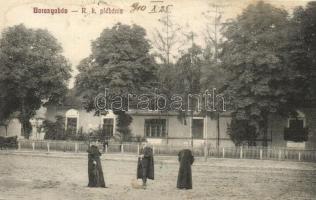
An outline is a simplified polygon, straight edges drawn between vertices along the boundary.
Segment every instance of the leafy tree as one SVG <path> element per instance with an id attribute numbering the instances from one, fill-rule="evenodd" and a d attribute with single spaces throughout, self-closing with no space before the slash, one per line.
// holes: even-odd
<path id="1" fill-rule="evenodd" d="M 79 72 L 80 72 L 76 78 L 76 86 L 79 93 L 84 97 L 86 111 L 96 110 L 98 115 L 98 110 L 94 105 L 94 100 L 97 95 L 104 92 L 105 88 L 109 88 L 107 95 L 109 100 L 118 96 L 122 97 L 122 105 L 126 110 L 127 102 L 127 94 L 137 94 L 147 92 L 153 92 L 152 90 L 153 82 L 157 81 L 155 74 L 156 70 L 156 65 L 154 59 L 149 53 L 151 47 L 148 40 L 145 38 L 146 32 L 143 28 L 137 25 L 133 25 L 131 26 L 118 23 L 111 28 L 106 28 L 96 40 L 92 42 L 92 54 L 87 58 L 81 61 L 78 67 Z M 128 126 L 131 121 L 128 124 L 122 123 L 117 124 L 124 127 L 118 127 L 118 131 L 125 135 L 129 135 Z M 114 113 L 118 114 L 118 120 L 125 118 L 126 113 L 120 111 L 123 109 L 114 109 Z"/>
<path id="2" fill-rule="evenodd" d="M 238 120 L 234 118 L 228 126 L 227 130 L 228 134 L 237 147 L 238 146 L 242 145 L 245 141 L 247 142 L 249 146 L 255 146 L 256 144 L 256 139 L 258 135 L 258 132 L 256 131 L 256 127 L 250 125 L 248 120 Z"/>
<path id="3" fill-rule="evenodd" d="M 176 69 L 177 73 L 175 78 L 174 87 L 174 93 L 182 96 L 182 110 L 178 110 L 179 112 L 178 119 L 183 121 L 185 125 L 187 124 L 186 120 L 187 116 L 193 117 L 193 111 L 199 111 L 201 104 L 203 104 L 200 97 L 194 95 L 200 95 L 201 89 L 201 69 L 203 61 L 202 60 L 202 50 L 199 46 L 195 45 L 192 40 L 192 47 L 188 49 L 188 52 L 182 55 L 179 59 L 176 64 Z M 193 134 L 191 144 L 193 146 Z M 190 128 L 192 132 L 192 126 Z M 198 98 L 198 100 L 195 99 Z"/>
<path id="4" fill-rule="evenodd" d="M 223 8 L 225 6 L 220 3 L 210 4 L 210 8 L 206 12 L 202 13 L 207 20 L 205 34 L 205 42 L 206 46 L 203 53 L 204 61 L 202 68 L 202 72 L 201 83 L 203 90 L 211 90 L 215 89 L 216 93 L 220 93 L 225 83 L 229 76 L 229 73 L 225 72 L 220 62 L 219 55 L 222 52 L 221 45 L 223 42 L 223 36 L 219 33 L 223 26 L 222 20 Z M 215 101 L 217 109 L 210 112 L 206 112 L 206 114 L 213 118 L 216 118 L 217 122 L 217 138 L 219 138 L 220 130 L 220 113 L 223 112 L 222 108 L 223 108 L 220 101 Z M 216 141 L 217 151 L 219 151 L 219 144 L 220 146 L 219 139 Z M 225 104 L 225 102 L 222 103 Z"/>
<path id="5" fill-rule="evenodd" d="M 264 139 L 263 145 L 267 145 L 267 130 L 268 114 L 277 112 L 282 114 L 286 114 L 294 109 L 297 105 L 297 97 L 300 97 L 301 91 L 297 90 L 296 83 L 300 77 L 300 74 L 288 64 L 288 54 L 289 42 L 288 37 L 289 25 L 288 14 L 285 10 L 273 7 L 272 5 L 263 2 L 259 2 L 247 7 L 240 16 L 228 23 L 222 34 L 228 39 L 222 44 L 223 51 L 221 57 L 223 65 L 228 72 L 233 73 L 225 89 L 225 92 L 229 98 L 230 103 L 234 105 L 233 118 L 237 120 L 246 120 L 250 126 L 256 127 L 257 133 L 262 135 Z"/>
<path id="6" fill-rule="evenodd" d="M 201 91 L 201 84 L 200 82 L 202 74 L 201 75 L 201 70 L 203 62 L 202 57 L 202 49 L 198 46 L 194 44 L 193 44 L 191 48 L 188 49 L 188 52 L 181 56 L 177 62 L 176 66 L 177 76 L 176 74 L 177 80 L 177 84 L 174 86 L 176 91 L 181 94 L 183 94 L 187 96 L 189 94 L 199 94 Z"/>
<path id="7" fill-rule="evenodd" d="M 208 89 L 210 90 L 214 88 L 215 88 L 220 91 L 223 86 L 224 88 L 224 86 L 226 82 L 229 78 L 229 73 L 223 69 L 221 62 L 215 60 L 213 56 L 209 54 L 209 50 L 205 49 L 204 48 L 203 55 L 203 63 L 201 69 L 202 74 L 201 79 L 201 86 L 204 90 Z"/>
<path id="8" fill-rule="evenodd" d="M 71 68 L 68 62 L 62 54 L 62 48 L 55 38 L 46 30 L 38 29 L 27 29 L 23 24 L 7 28 L 2 32 L 2 36 L 0 40 L 0 91 L 1 89 L 0 104 L 1 111 L 0 120 L 7 119 L 13 112 L 19 112 L 18 116 L 23 128 L 23 135 L 27 138 L 31 129 L 29 119 L 35 115 L 35 111 L 38 110 L 44 101 L 57 102 L 67 89 L 67 81 L 70 77 Z"/>
<path id="9" fill-rule="evenodd" d="M 290 21 L 289 40 L 288 58 L 289 60 L 288 64 L 297 71 L 298 71 L 300 76 L 296 84 L 298 90 L 303 91 L 300 97 L 303 101 L 303 99 L 308 102 L 316 99 L 316 88 L 315 84 L 316 80 L 316 19 L 316 2 L 308 2 L 305 9 L 301 7 L 297 7 L 294 11 L 293 16 Z"/>
<path id="10" fill-rule="evenodd" d="M 223 70 L 220 60 L 219 56 L 222 50 L 222 44 L 224 40 L 223 36 L 220 32 L 225 24 L 222 22 L 223 8 L 226 6 L 221 3 L 217 3 L 215 4 L 210 4 L 207 11 L 202 13 L 206 20 L 206 28 L 204 32 L 205 42 L 206 47 L 203 50 L 203 57 L 204 63 L 202 69 L 202 75 L 201 84 L 204 89 L 210 89 L 215 88 L 220 91 L 224 85 L 230 74 Z"/>

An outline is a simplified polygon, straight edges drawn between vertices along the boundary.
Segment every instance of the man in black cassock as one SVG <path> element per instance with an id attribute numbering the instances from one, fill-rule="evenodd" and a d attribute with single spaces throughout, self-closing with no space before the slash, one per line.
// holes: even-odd
<path id="1" fill-rule="evenodd" d="M 97 146 L 93 145 L 91 145 L 91 146 L 88 150 L 88 174 L 89 180 L 88 187 L 106 187 L 103 175 L 102 167 L 101 165 L 100 158 L 101 154 Z"/>
<path id="2" fill-rule="evenodd" d="M 141 148 L 139 159 L 138 157 L 137 175 L 137 179 L 139 179 L 141 178 L 143 182 L 143 187 L 146 188 L 147 178 L 153 180 L 154 180 L 154 162 L 153 153 L 153 149 L 147 145 L 147 142 L 142 149 Z"/>
<path id="3" fill-rule="evenodd" d="M 177 183 L 177 188 L 182 189 L 192 189 L 192 176 L 191 165 L 192 165 L 194 161 L 194 157 L 192 154 L 191 150 L 187 149 L 183 149 L 185 150 L 181 150 L 178 154 L 178 159 L 180 164 Z"/>

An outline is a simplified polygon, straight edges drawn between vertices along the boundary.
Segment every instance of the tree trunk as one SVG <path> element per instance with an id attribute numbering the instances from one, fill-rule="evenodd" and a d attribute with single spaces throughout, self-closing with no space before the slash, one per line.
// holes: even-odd
<path id="1" fill-rule="evenodd" d="M 22 119 L 20 119 L 22 126 L 22 136 L 26 137 L 25 136 L 26 131 L 25 128 L 26 128 L 25 123 L 25 104 L 24 106 L 25 102 L 23 97 L 22 99 L 21 104 L 21 114 L 20 118 Z"/>
<path id="2" fill-rule="evenodd" d="M 8 129 L 8 125 L 5 125 L 5 136 L 8 136 L 7 129 Z"/>
<path id="3" fill-rule="evenodd" d="M 25 106 L 25 102 L 24 98 L 22 98 L 21 105 L 21 112 L 20 121 L 22 125 L 22 135 L 26 138 L 28 139 L 29 138 L 30 128 L 31 128 L 30 125 L 29 119 L 27 114 L 26 113 Z"/>
<path id="4" fill-rule="evenodd" d="M 268 133 L 267 135 L 268 129 L 268 125 L 267 127 L 268 123 L 268 118 L 266 113 L 264 116 L 263 127 L 262 125 L 263 139 L 262 146 L 267 147 L 268 145 Z"/>

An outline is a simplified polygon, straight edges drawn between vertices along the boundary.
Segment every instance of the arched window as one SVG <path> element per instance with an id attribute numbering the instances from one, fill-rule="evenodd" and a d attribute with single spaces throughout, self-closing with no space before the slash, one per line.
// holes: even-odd
<path id="1" fill-rule="evenodd" d="M 76 134 L 78 130 L 79 126 L 79 113 L 78 111 L 74 109 L 71 109 L 67 111 L 65 115 L 66 116 L 65 123 L 65 128 L 67 132 L 68 133 L 72 134 Z"/>
<path id="2" fill-rule="evenodd" d="M 308 129 L 306 126 L 306 120 L 305 115 L 303 112 L 299 111 L 297 111 L 297 115 L 289 117 L 287 123 L 287 127 L 285 127 L 284 132 L 284 140 L 286 141 L 299 142 L 303 142 L 308 140 Z"/>
<path id="3" fill-rule="evenodd" d="M 288 118 L 288 120 L 287 127 L 293 129 L 302 129 L 306 127 L 306 121 L 305 114 L 303 112 L 299 111 L 297 111 L 297 115 L 296 116 L 292 116 Z"/>

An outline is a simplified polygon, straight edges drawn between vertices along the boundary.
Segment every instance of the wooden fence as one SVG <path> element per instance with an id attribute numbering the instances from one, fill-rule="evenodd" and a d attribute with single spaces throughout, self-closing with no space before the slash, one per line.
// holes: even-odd
<path id="1" fill-rule="evenodd" d="M 274 148 L 252 147 L 221 147 L 219 148 L 203 146 L 204 145 L 191 147 L 186 146 L 166 145 L 153 145 L 153 150 L 155 155 L 171 155 L 176 156 L 181 149 L 188 148 L 192 150 L 195 156 L 209 158 L 207 157 L 224 158 L 247 159 L 278 160 L 284 160 L 301 161 L 316 162 L 316 150 L 293 149 L 289 148 Z M 42 141 L 20 140 L 18 143 L 18 150 L 44 151 L 47 152 L 55 151 L 72 152 L 87 152 L 89 144 L 84 142 L 66 141 Z M 133 143 L 125 143 L 121 144 L 110 144 L 104 147 L 102 144 L 99 144 L 99 149 L 105 153 L 117 153 L 138 154 L 141 147 L 139 144 Z"/>

